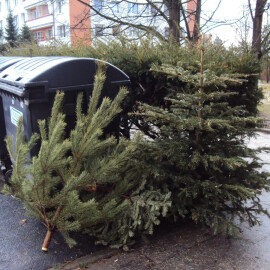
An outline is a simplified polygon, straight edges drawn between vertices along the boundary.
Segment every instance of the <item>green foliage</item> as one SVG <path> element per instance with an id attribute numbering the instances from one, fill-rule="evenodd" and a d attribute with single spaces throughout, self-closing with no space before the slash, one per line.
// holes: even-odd
<path id="1" fill-rule="evenodd" d="M 19 41 L 20 39 L 20 42 L 27 43 L 31 43 L 33 40 L 33 34 L 29 27 L 25 24 L 24 24 L 21 30 Z"/>
<path id="2" fill-rule="evenodd" d="M 11 50 L 9 54 L 40 55 L 63 55 L 100 58 L 114 64 L 126 72 L 132 79 L 131 90 L 127 95 L 123 89 L 113 102 L 106 97 L 98 108 L 97 106 L 104 79 L 102 72 L 97 73 L 94 91 L 86 115 L 82 111 L 82 94 L 78 96 L 76 125 L 67 139 L 65 133 L 65 117 L 62 112 L 63 94 L 57 94 L 51 118 L 47 126 L 45 121 L 40 121 L 41 148 L 38 156 L 29 161 L 26 156 L 36 139 L 36 134 L 29 143 L 24 141 L 22 128 L 18 130 L 16 152 L 12 147 L 12 140 L 8 138 L 8 148 L 15 163 L 15 171 L 11 179 L 12 189 L 6 186 L 5 191 L 22 199 L 32 215 L 44 220 L 49 230 L 59 229 L 71 246 L 75 242 L 68 236 L 68 231 L 81 230 L 95 237 L 98 243 L 126 249 L 133 243 L 136 235 L 150 234 L 163 217 L 189 218 L 214 228 L 215 232 L 226 232 L 233 235 L 238 229 L 233 222 L 234 218 L 248 221 L 250 225 L 258 224 L 257 213 L 267 213 L 262 207 L 258 197 L 263 189 L 269 190 L 268 174 L 258 172 L 261 167 L 255 150 L 249 149 L 245 142 L 263 122 L 255 117 L 262 94 L 256 82 L 260 67 L 257 58 L 241 48 L 224 48 L 221 43 L 213 44 L 209 43 L 202 49 L 188 43 L 185 47 L 176 47 L 170 44 L 155 44 L 145 41 L 140 44 L 121 42 L 99 43 L 91 47 L 80 45 L 74 48 L 61 45 L 52 45 L 42 48 L 32 44 L 21 50 Z M 128 138 L 130 126 L 134 125 L 144 132 L 150 139 L 137 137 L 132 140 L 121 139 L 118 143 L 114 137 L 103 135 L 103 131 L 120 112 L 120 104 L 123 100 L 123 112 L 136 112 L 129 115 L 123 114 L 123 134 Z M 140 101 L 142 105 L 135 104 L 135 100 Z"/>
<path id="3" fill-rule="evenodd" d="M 181 47 L 166 43 L 162 44 L 153 44 L 151 40 L 142 40 L 140 43 L 127 41 L 122 38 L 117 41 L 109 41 L 105 43 L 100 41 L 90 46 L 79 44 L 75 47 L 70 47 L 61 44 L 51 45 L 43 48 L 33 45 L 26 47 L 21 50 L 11 50 L 9 54 L 14 55 L 38 56 L 45 55 L 62 55 L 82 57 L 91 57 L 101 59 L 109 62 L 115 65 L 127 73 L 131 80 L 130 91 L 123 105 L 123 113 L 137 111 L 136 101 L 146 103 L 150 105 L 166 107 L 167 102 L 164 99 L 165 96 L 171 96 L 170 88 L 179 86 L 179 91 L 184 93 L 189 90 L 189 85 L 180 79 L 169 78 L 163 73 L 156 72 L 152 67 L 156 65 L 170 65 L 175 66 L 178 62 L 182 63 L 182 68 L 188 73 L 194 74 L 199 72 L 200 66 L 200 55 L 197 48 L 194 44 L 187 44 Z M 246 106 L 245 116 L 254 116 L 258 113 L 257 106 L 262 98 L 262 90 L 258 88 L 257 81 L 260 71 L 260 64 L 255 56 L 245 49 L 234 47 L 227 49 L 219 42 L 212 43 L 208 41 L 205 57 L 205 64 L 209 70 L 218 76 L 224 72 L 229 76 L 233 77 L 237 74 L 244 74 L 243 78 L 245 81 L 241 84 L 232 84 L 231 81 L 223 81 L 222 90 L 226 92 L 228 88 L 238 94 L 227 98 L 228 103 L 232 106 Z M 129 130 L 131 125 L 134 125 L 144 132 L 150 134 L 149 126 L 145 123 L 142 126 L 141 117 L 137 115 L 130 115 L 122 118 L 122 132 L 124 136 L 129 137 Z"/>
<path id="4" fill-rule="evenodd" d="M 47 123 L 44 119 L 39 121 L 40 137 L 40 149 L 37 156 L 29 159 L 29 152 L 38 140 L 38 135 L 34 134 L 29 142 L 25 142 L 23 130 L 22 118 L 19 122 L 15 150 L 12 137 L 7 137 L 7 148 L 14 163 L 13 172 L 10 182 L 11 186 L 5 185 L 4 193 L 14 195 L 22 200 L 31 215 L 43 221 L 49 231 L 59 230 L 71 247 L 76 242 L 69 236 L 69 232 L 81 230 L 97 238 L 99 243 L 107 244 L 127 249 L 128 245 L 132 244 L 134 236 L 139 232 L 148 234 L 153 232 L 153 226 L 159 223 L 159 217 L 165 216 L 170 205 L 170 193 L 163 194 L 158 190 L 154 190 L 152 186 L 146 185 L 148 177 L 148 170 L 141 171 L 137 146 L 140 141 L 140 136 L 131 141 L 123 139 L 118 142 L 113 136 L 106 135 L 102 132 L 121 111 L 120 105 L 126 95 L 126 88 L 121 88 L 117 97 L 112 101 L 106 96 L 98 108 L 98 103 L 105 79 L 103 72 L 99 71 L 95 77 L 94 89 L 89 104 L 87 114 L 82 113 L 83 93 L 78 94 L 76 111 L 77 117 L 76 125 L 67 139 L 65 132 L 66 125 L 65 116 L 62 112 L 64 93 L 57 93 L 52 111 L 51 117 Z"/>
<path id="5" fill-rule="evenodd" d="M 7 25 L 5 30 L 6 32 L 5 38 L 7 41 L 10 47 L 14 48 L 16 45 L 18 41 L 18 36 L 17 29 L 15 23 L 14 17 L 11 10 L 9 13 L 7 19 Z"/>
<path id="6" fill-rule="evenodd" d="M 160 164 L 160 175 L 165 181 L 168 190 L 172 192 L 172 202 L 171 213 L 175 218 L 182 217 L 189 217 L 198 222 L 213 228 L 215 233 L 223 232 L 233 235 L 240 229 L 233 223 L 236 217 L 241 221 L 247 221 L 251 225 L 258 224 L 257 213 L 268 213 L 262 206 L 258 197 L 262 190 L 269 190 L 269 175 L 259 171 L 261 165 L 256 155 L 258 151 L 246 147 L 246 140 L 255 133 L 256 127 L 261 126 L 263 120 L 252 117 L 245 117 L 245 106 L 231 106 L 229 102 L 232 97 L 238 94 L 233 91 L 239 84 L 243 83 L 243 75 L 231 76 L 213 71 L 210 63 L 206 64 L 201 59 L 200 72 L 186 72 L 185 61 L 181 61 L 174 65 L 163 65 L 154 67 L 155 71 L 166 75 L 169 80 L 179 81 L 179 86 L 173 85 L 172 89 L 174 94 L 172 98 L 166 98 L 168 105 L 167 109 L 145 105 L 140 106 L 141 113 L 154 129 L 157 137 L 153 142 L 149 142 L 148 157 L 145 156 L 147 164 Z M 201 49 L 201 57 L 208 57 L 207 53 Z M 181 87 L 183 81 L 187 90 L 183 93 Z M 224 87 L 228 82 L 232 86 L 224 91 Z M 215 59 L 212 65 L 216 65 Z"/>

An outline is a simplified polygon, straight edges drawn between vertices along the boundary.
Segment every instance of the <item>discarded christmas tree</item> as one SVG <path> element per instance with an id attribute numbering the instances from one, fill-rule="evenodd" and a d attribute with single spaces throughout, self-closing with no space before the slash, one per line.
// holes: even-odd
<path id="1" fill-rule="evenodd" d="M 64 93 L 57 93 L 47 131 L 45 120 L 39 121 L 41 144 L 38 156 L 29 161 L 27 155 L 39 136 L 33 135 L 29 143 L 25 142 L 22 127 L 22 121 L 19 122 L 15 152 L 13 148 L 11 137 L 7 138 L 7 144 L 9 152 L 14 163 L 13 173 L 10 181 L 11 187 L 5 186 L 4 193 L 12 194 L 22 200 L 31 215 L 43 220 L 48 230 L 41 250 L 46 251 L 50 242 L 51 237 L 54 231 L 59 230 L 63 235 L 70 247 L 76 243 L 69 236 L 69 231 L 76 231 L 81 229 L 81 222 L 90 221 L 94 224 L 99 220 L 105 219 L 107 214 L 110 217 L 122 210 L 125 206 L 125 202 L 116 205 L 113 199 L 100 206 L 94 197 L 86 200 L 81 200 L 80 193 L 83 189 L 96 194 L 99 186 L 110 186 L 119 180 L 114 178 L 113 172 L 123 165 L 132 150 L 132 145 L 123 148 L 112 135 L 104 139 L 100 139 L 103 133 L 103 129 L 108 125 L 121 110 L 120 104 L 124 97 L 126 90 L 122 88 L 114 101 L 104 98 L 102 103 L 98 109 L 97 107 L 105 77 L 100 71 L 96 76 L 94 89 L 87 114 L 83 114 L 81 108 L 83 95 L 79 93 L 77 104 L 77 120 L 75 129 L 70 133 L 70 138 L 65 139 L 65 116 L 62 112 L 62 106 L 64 98 Z"/>
<path id="2" fill-rule="evenodd" d="M 38 139 L 38 135 L 34 134 L 28 143 L 24 139 L 22 120 L 19 123 L 15 150 L 13 149 L 12 138 L 7 138 L 7 144 L 10 155 L 14 163 L 13 172 L 9 186 L 4 186 L 4 192 L 15 196 L 21 199 L 31 215 L 41 220 L 47 228 L 47 233 L 41 250 L 47 251 L 52 236 L 55 231 L 61 232 L 69 246 L 76 244 L 68 233 L 74 231 L 83 231 L 98 239 L 98 243 L 126 249 L 134 242 L 133 238 L 137 233 L 148 234 L 153 232 L 153 226 L 159 224 L 159 216 L 165 216 L 171 204 L 169 192 L 162 193 L 146 183 L 149 174 L 148 170 L 142 170 L 137 149 L 140 139 L 136 138 L 132 141 L 122 140 L 118 141 L 112 136 L 106 135 L 102 132 L 121 111 L 120 105 L 125 96 L 126 91 L 123 87 L 113 101 L 105 97 L 99 107 L 98 106 L 105 77 L 101 70 L 96 75 L 94 88 L 87 113 L 82 113 L 83 94 L 78 94 L 76 111 L 77 115 L 76 125 L 67 139 L 65 132 L 65 116 L 62 112 L 62 106 L 64 99 L 64 93 L 57 93 L 47 129 L 45 120 L 39 121 L 41 144 L 38 156 L 29 160 L 28 153 Z"/>
<path id="3" fill-rule="evenodd" d="M 250 136 L 253 136 L 257 128 L 263 123 L 259 118 L 245 117 L 245 107 L 230 107 L 226 99 L 236 94 L 229 89 L 225 92 L 220 90 L 226 88 L 226 81 L 232 84 L 241 84 L 245 78 L 245 75 L 235 74 L 236 75 L 225 74 L 218 76 L 211 69 L 204 65 L 204 59 L 205 49 L 202 42 L 198 53 L 201 57 L 199 68 L 196 72 L 187 70 L 185 63 L 179 61 L 177 66 L 168 65 L 156 66 L 152 70 L 165 75 L 169 81 L 175 81 L 169 87 L 179 80 L 179 87 L 170 88 L 173 98 L 167 98 L 167 109 L 145 105 L 141 105 L 140 114 L 145 116 L 145 120 L 153 126 L 157 137 L 153 142 L 149 142 L 150 151 L 146 162 L 160 165 L 160 173 L 159 178 L 164 178 L 166 187 L 172 192 L 172 201 L 171 214 L 175 217 L 190 217 L 195 221 L 206 225 L 214 229 L 215 233 L 224 232 L 233 235 L 240 230 L 234 223 L 235 217 L 241 221 L 247 221 L 250 225 L 259 224 L 257 213 L 267 213 L 260 203 L 259 196 L 263 190 L 269 190 L 269 178 L 267 174 L 260 171 L 261 165 L 256 155 L 258 151 L 248 148 L 246 143 Z"/>

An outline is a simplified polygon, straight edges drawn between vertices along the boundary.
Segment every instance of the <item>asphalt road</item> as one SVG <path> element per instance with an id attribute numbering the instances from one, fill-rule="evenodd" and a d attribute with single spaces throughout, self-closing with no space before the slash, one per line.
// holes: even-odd
<path id="1" fill-rule="evenodd" d="M 22 203 L 13 198 L 8 196 L 0 195 L 0 270 L 44 270 L 56 264 L 61 264 L 65 262 L 91 253 L 103 247 L 94 246 L 94 241 L 86 235 L 77 235 L 80 244 L 71 249 L 66 244 L 61 235 L 56 233 L 53 238 L 48 253 L 41 252 L 41 248 L 46 232 L 46 228 L 37 220 L 27 217 Z M 194 257 L 198 257 L 206 262 L 206 258 L 212 258 L 214 250 L 217 254 L 217 249 L 227 248 L 227 252 L 221 251 L 220 253 L 221 263 L 228 265 L 223 268 L 218 267 L 213 269 L 264 269 L 262 270 L 270 269 L 270 258 L 269 254 L 270 244 L 270 220 L 266 216 L 262 216 L 262 226 L 256 226 L 252 228 L 243 225 L 243 239 L 234 241 L 234 245 L 229 248 L 222 242 L 217 242 L 214 249 L 208 246 L 203 248 L 207 256 L 203 257 L 201 249 L 197 254 L 194 247 Z M 260 134 L 256 139 L 252 139 L 249 144 L 253 148 L 270 146 L 270 134 Z M 264 163 L 263 170 L 270 172 L 270 153 L 263 153 L 261 158 Z M 270 212 L 270 194 L 265 192 L 260 196 L 263 204 Z M 111 269 L 112 262 L 108 260 L 107 264 L 101 269 Z M 134 257 L 134 261 L 137 265 L 142 256 Z M 168 264 L 159 269 L 186 269 L 184 268 L 166 268 Z M 169 246 L 167 240 L 162 245 L 158 244 L 157 247 L 164 246 Z M 151 248 L 149 256 L 154 253 L 154 248 Z M 234 267 L 226 267 L 233 261 Z M 208 269 L 203 267 L 199 268 L 185 268 L 188 269 Z M 180 256 L 174 254 L 171 258 L 176 258 Z M 179 265 L 179 261 L 175 261 L 175 266 Z M 195 238 L 193 234 L 189 241 Z M 178 234 L 183 235 L 182 229 Z M 120 267 L 115 269 L 129 269 Z M 21 222 L 26 219 L 28 222 Z M 225 264 L 224 260 L 229 260 Z M 238 265 L 234 262 L 238 260 Z M 244 262 L 250 266 L 247 267 Z M 141 268 L 132 268 L 135 269 L 143 269 Z M 194 230 L 190 233 L 194 234 Z M 197 235 L 201 236 L 201 232 Z"/>
<path id="2" fill-rule="evenodd" d="M 48 252 L 44 253 L 41 248 L 46 232 L 46 228 L 37 220 L 29 217 L 25 215 L 25 211 L 22 203 L 11 197 L 3 195 L 0 195 L 0 270 L 44 270 L 58 263 L 62 263 L 84 255 L 88 254 L 101 248 L 94 245 L 94 243 L 92 239 L 86 235 L 77 235 L 76 239 L 79 239 L 80 244 L 71 249 L 69 248 L 60 234 L 56 233 L 53 238 Z M 23 222 L 26 218 L 27 222 Z"/>

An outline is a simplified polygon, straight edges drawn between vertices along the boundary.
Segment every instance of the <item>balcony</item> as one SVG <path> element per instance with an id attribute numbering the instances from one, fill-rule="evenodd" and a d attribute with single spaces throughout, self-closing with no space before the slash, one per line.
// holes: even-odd
<path id="1" fill-rule="evenodd" d="M 53 14 L 49 14 L 38 18 L 26 21 L 26 23 L 31 30 L 33 30 L 48 27 L 53 25 L 54 21 Z"/>
<path id="2" fill-rule="evenodd" d="M 23 3 L 25 9 L 29 9 L 33 7 L 45 4 L 48 4 L 48 1 L 44 0 L 46 1 L 29 0 L 25 0 Z"/>

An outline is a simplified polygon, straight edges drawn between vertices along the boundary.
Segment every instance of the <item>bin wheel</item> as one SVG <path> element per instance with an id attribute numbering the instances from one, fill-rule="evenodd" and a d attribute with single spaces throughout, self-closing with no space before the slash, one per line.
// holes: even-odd
<path id="1" fill-rule="evenodd" d="M 5 173 L 4 178 L 6 184 L 10 184 L 9 181 L 10 178 L 12 174 L 13 170 L 11 169 L 9 170 Z"/>

